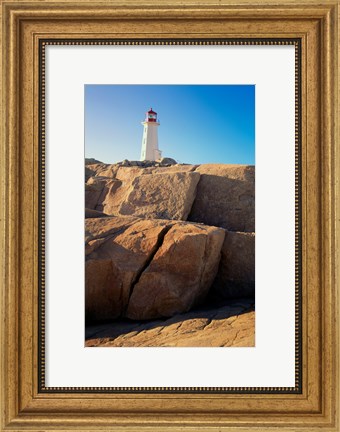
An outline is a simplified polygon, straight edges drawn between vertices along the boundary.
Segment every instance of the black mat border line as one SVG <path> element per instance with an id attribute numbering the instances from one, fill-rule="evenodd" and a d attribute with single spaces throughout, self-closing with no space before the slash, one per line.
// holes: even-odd
<path id="1" fill-rule="evenodd" d="M 146 393 L 165 394 L 169 393 L 196 394 L 302 394 L 302 298 L 301 267 L 302 263 L 301 206 L 301 177 L 302 134 L 301 113 L 302 107 L 301 94 L 301 38 L 241 38 L 167 39 L 73 39 L 49 39 L 39 39 L 39 207 L 38 212 L 39 222 L 38 267 L 39 275 L 38 288 L 39 292 L 38 299 L 38 388 L 40 393 L 85 393 L 89 394 L 108 393 Z M 45 380 L 45 47 L 50 45 L 87 46 L 110 45 L 138 45 L 142 46 L 159 45 L 195 45 L 199 46 L 210 45 L 295 45 L 295 50 L 295 261 L 296 265 L 295 276 L 295 387 L 45 387 Z"/>

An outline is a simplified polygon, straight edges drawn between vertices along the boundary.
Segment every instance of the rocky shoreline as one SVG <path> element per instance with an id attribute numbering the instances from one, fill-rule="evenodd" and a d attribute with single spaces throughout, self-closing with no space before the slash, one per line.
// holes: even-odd
<path id="1" fill-rule="evenodd" d="M 255 167 L 247 165 L 194 165 L 178 164 L 170 158 L 155 162 L 126 161 L 110 165 L 91 160 L 85 168 L 85 256 L 85 303 L 87 346 L 254 346 L 255 240 Z"/>

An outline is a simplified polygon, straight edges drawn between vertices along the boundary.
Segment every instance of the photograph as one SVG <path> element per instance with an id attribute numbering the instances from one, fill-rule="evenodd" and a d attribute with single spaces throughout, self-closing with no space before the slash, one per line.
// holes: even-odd
<path id="1" fill-rule="evenodd" d="M 255 85 L 120 85 L 86 84 L 84 93 L 85 161 L 85 347 L 255 347 Z"/>

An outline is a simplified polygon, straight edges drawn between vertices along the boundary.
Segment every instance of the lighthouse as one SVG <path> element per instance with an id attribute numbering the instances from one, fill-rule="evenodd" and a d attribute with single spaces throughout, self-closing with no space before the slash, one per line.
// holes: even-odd
<path id="1" fill-rule="evenodd" d="M 161 158 L 161 152 L 158 148 L 158 127 L 160 124 L 157 119 L 157 113 L 151 109 L 146 112 L 146 117 L 142 124 L 144 127 L 142 142 L 141 156 L 141 160 L 153 160 L 151 161 L 157 160 Z"/>

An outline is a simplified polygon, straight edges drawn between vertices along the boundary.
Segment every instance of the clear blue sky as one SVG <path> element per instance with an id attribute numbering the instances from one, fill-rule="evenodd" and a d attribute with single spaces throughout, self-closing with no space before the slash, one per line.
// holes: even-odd
<path id="1" fill-rule="evenodd" d="M 159 146 L 163 157 L 170 157 L 182 163 L 191 163 L 195 164 L 208 163 L 255 164 L 255 85 L 85 85 L 85 156 L 94 158 L 106 163 L 113 163 L 126 159 L 139 161 L 143 129 L 141 122 L 145 117 L 145 112 L 151 108 L 158 113 L 160 124 L 158 131 Z"/>

